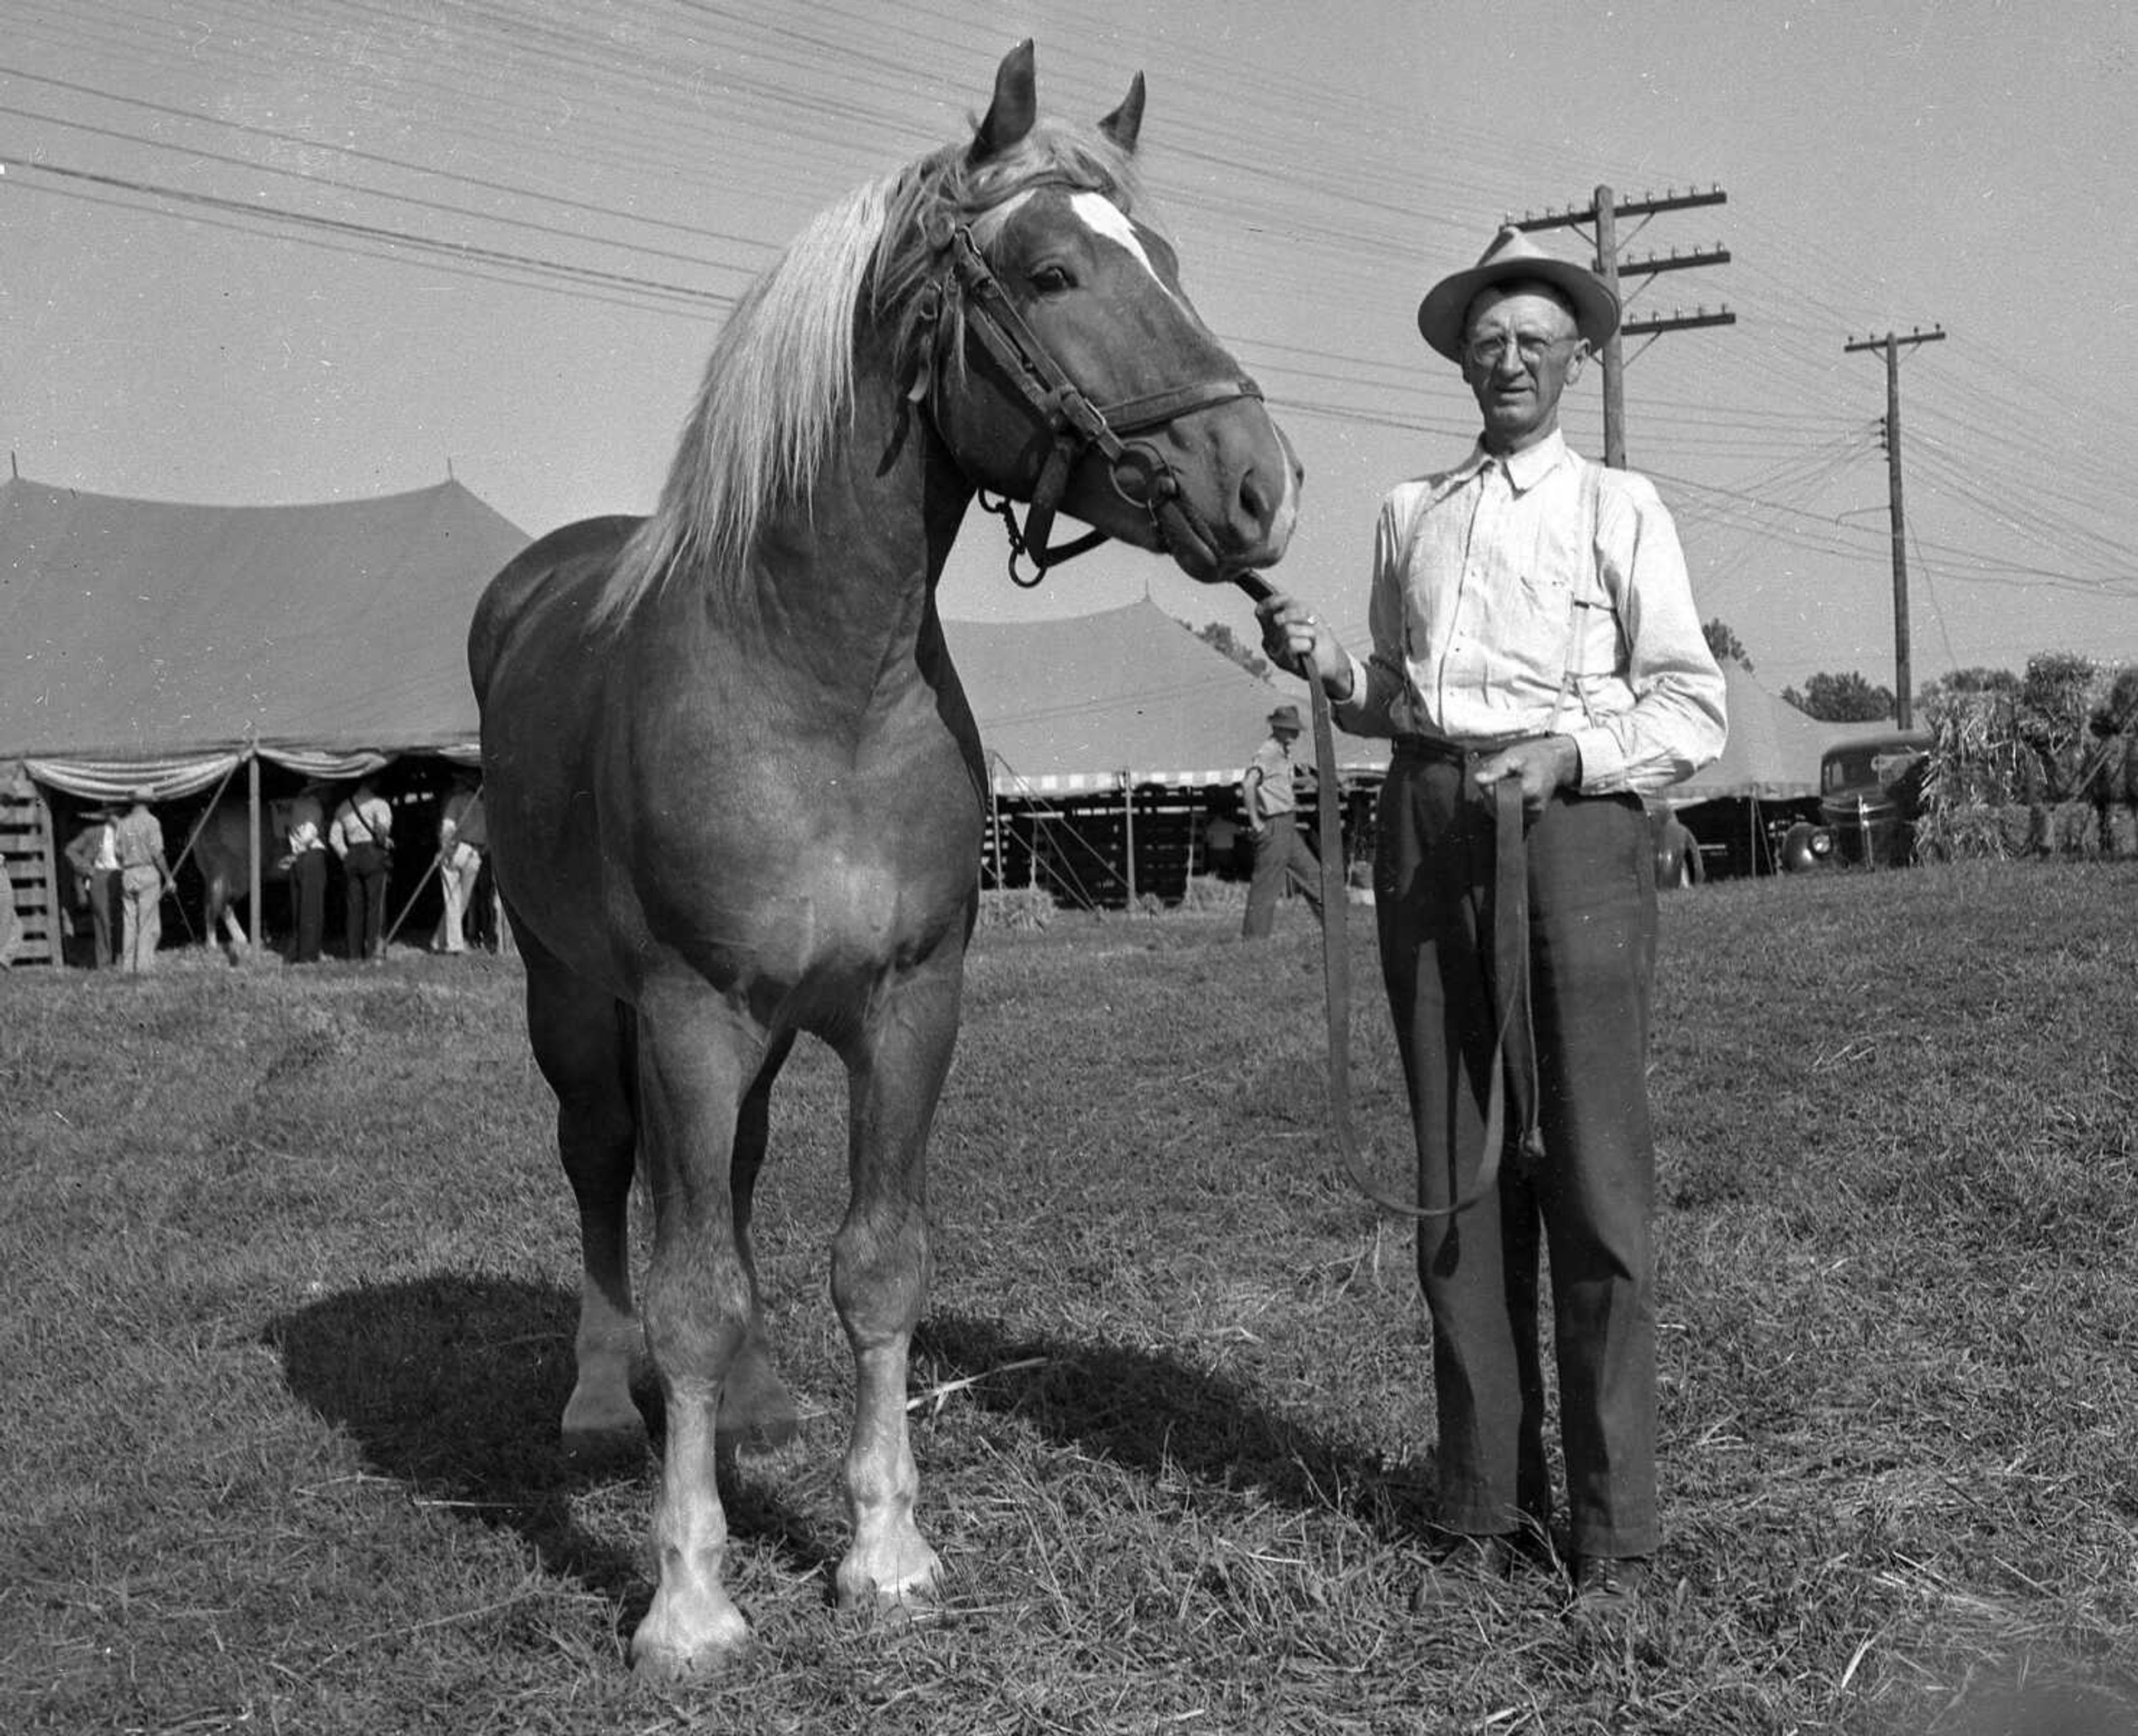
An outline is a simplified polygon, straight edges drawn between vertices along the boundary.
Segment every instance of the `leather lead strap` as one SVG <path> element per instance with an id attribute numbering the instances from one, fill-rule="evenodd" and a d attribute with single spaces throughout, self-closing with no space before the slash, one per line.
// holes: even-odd
<path id="1" fill-rule="evenodd" d="M 1527 871 L 1522 792 L 1519 778 L 1504 778 L 1494 786 L 1494 871 L 1491 904 L 1491 993 L 1495 1028 L 1481 1152 L 1471 1186 L 1450 1206 L 1433 1208 L 1398 1197 L 1382 1187 L 1366 1166 L 1355 1134 L 1349 1075 L 1349 1014 L 1350 992 L 1345 926 L 1346 894 L 1339 791 L 1330 704 L 1319 680 L 1308 681 L 1317 774 L 1317 836 L 1320 855 L 1328 1090 L 1332 1124 L 1344 1171 L 1355 1189 L 1384 1212 L 1414 1219 L 1452 1217 L 1488 1197 L 1497 1184 L 1511 1093 L 1523 1161 L 1535 1161 L 1543 1153 L 1537 1129 L 1538 1089 L 1529 994 Z M 1256 596 L 1258 576 L 1248 575 L 1242 588 Z"/>

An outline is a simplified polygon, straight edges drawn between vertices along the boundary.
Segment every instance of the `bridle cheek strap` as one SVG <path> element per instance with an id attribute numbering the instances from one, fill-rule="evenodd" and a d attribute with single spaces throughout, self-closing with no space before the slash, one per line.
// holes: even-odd
<path id="1" fill-rule="evenodd" d="M 1261 388 L 1246 375 L 1198 381 L 1103 407 L 1095 405 L 1069 377 L 1017 311 L 965 226 L 959 226 L 949 237 L 949 269 L 941 293 L 961 295 L 969 324 L 1034 413 L 1050 442 L 1020 531 L 1009 502 L 980 498 L 984 508 L 1003 517 L 1011 543 L 1010 577 L 1021 586 L 1037 584 L 1048 568 L 1100 545 L 1108 534 L 1096 529 L 1061 545 L 1049 545 L 1048 538 L 1076 463 L 1094 451 L 1107 460 L 1112 485 L 1122 500 L 1147 513 L 1163 545 L 1174 550 L 1187 541 L 1208 549 L 1211 539 L 1182 496 L 1177 477 L 1160 452 L 1150 443 L 1121 438 L 1164 426 L 1185 415 L 1243 398 L 1262 399 Z M 1035 571 L 1029 580 L 1018 573 L 1019 558 L 1030 560 Z"/>

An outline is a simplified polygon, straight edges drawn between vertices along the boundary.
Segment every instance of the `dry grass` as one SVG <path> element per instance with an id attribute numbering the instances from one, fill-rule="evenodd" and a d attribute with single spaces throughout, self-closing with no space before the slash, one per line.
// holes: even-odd
<path id="1" fill-rule="evenodd" d="M 798 1445 L 730 1470 L 737 1591 L 760 1642 L 723 1680 L 666 1694 L 632 1687 L 619 1652 L 643 1604 L 650 1469 L 575 1475 L 553 1451 L 569 1358 L 574 1237 L 507 965 L 407 957 L 384 970 L 234 973 L 193 958 L 148 983 L 18 971 L 0 981 L 1 1461 L 0 1726 L 18 1731 L 2124 1731 L 2138 1670 L 2138 1125 L 2136 869 L 2122 864 L 1953 868 L 1717 886 L 1669 900 L 1655 1082 L 1661 1148 L 1666 1545 L 1654 1607 L 1622 1644 L 1569 1630 L 1553 1583 L 1534 1574 L 1428 1621 L 1408 1613 L 1433 1475 L 1424 1345 L 1407 1244 L 1330 1178 L 1306 922 L 1263 951 L 1236 946 L 1223 912 L 984 934 L 933 1164 L 940 1275 L 914 1376 L 926 1524 L 953 1571 L 943 1617 L 909 1631 L 838 1617 L 827 1602 L 848 1373 L 822 1270 L 838 1200 L 843 1083 L 822 1054 L 803 1054 L 782 1085 L 759 1233 L 784 1367 L 809 1413 Z M 1384 1022 L 1362 991 L 1357 1047 L 1364 1123 L 1395 1125 Z"/>

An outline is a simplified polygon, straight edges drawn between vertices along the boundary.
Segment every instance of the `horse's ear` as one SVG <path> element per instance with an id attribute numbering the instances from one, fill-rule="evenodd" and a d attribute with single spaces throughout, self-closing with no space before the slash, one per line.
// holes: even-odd
<path id="1" fill-rule="evenodd" d="M 1141 71 L 1135 73 L 1127 94 L 1121 104 L 1099 123 L 1099 131 L 1114 143 L 1125 155 L 1135 154 L 1142 121 L 1145 95 L 1145 81 Z"/>
<path id="2" fill-rule="evenodd" d="M 1028 37 L 1011 51 L 999 65 L 990 107 L 979 124 L 969 154 L 976 161 L 1002 155 L 1024 141 L 1037 117 L 1033 43 Z"/>

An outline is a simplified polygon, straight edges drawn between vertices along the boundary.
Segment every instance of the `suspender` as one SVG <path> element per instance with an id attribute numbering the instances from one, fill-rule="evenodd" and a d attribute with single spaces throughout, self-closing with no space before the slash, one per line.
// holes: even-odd
<path id="1" fill-rule="evenodd" d="M 1576 661 L 1583 610 L 1599 607 L 1611 611 L 1615 628 L 1619 624 L 1616 606 L 1603 578 L 1604 558 L 1600 541 L 1601 466 L 1579 457 L 1579 510 L 1586 558 L 1582 570 L 1569 585 L 1564 656 L 1561 680 L 1548 733 L 1558 733 L 1569 703 L 1575 697 Z M 1600 593 L 1601 602 L 1591 602 L 1586 593 L 1591 591 Z"/>

